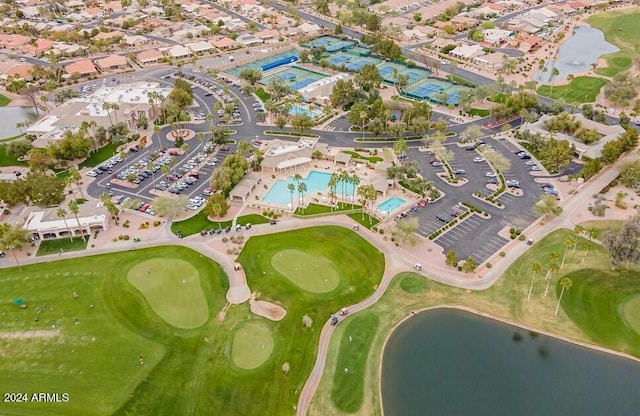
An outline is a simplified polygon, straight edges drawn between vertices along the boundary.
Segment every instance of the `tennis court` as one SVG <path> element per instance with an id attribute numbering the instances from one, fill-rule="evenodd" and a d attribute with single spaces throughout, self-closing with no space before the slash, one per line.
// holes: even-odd
<path id="1" fill-rule="evenodd" d="M 369 57 L 356 56 L 348 53 L 341 52 L 330 56 L 326 60 L 329 64 L 334 65 L 338 67 L 342 67 L 343 65 L 346 70 L 354 72 L 359 70 L 363 67 L 368 64 L 377 64 L 381 61 L 375 58 Z"/>
<path id="2" fill-rule="evenodd" d="M 441 104 L 450 104 L 457 105 L 459 97 L 459 92 L 467 88 L 458 86 L 456 86 L 447 82 L 433 79 L 429 79 L 416 85 L 406 89 L 404 92 L 409 97 L 421 100 L 429 100 L 429 101 Z"/>
<path id="3" fill-rule="evenodd" d="M 253 69 L 265 72 L 283 65 L 289 64 L 298 61 L 298 52 L 294 50 L 292 50 L 281 53 L 268 57 L 249 63 L 235 67 L 226 71 L 229 74 L 236 77 L 239 77 L 240 72 L 245 69 Z"/>
<path id="4" fill-rule="evenodd" d="M 292 66 L 294 67 L 289 67 L 275 73 L 262 78 L 261 83 L 267 85 L 274 81 L 282 82 L 293 90 L 298 90 L 303 88 L 314 82 L 327 77 L 326 75 L 298 67 Z"/>
<path id="5" fill-rule="evenodd" d="M 340 51 L 356 46 L 358 42 L 352 41 L 348 41 L 333 37 L 329 36 L 324 36 L 308 42 L 301 46 L 309 48 L 318 47 L 324 47 L 327 52 L 332 53 Z"/>
<path id="6" fill-rule="evenodd" d="M 357 56 L 370 56 L 371 54 L 371 49 L 363 47 L 357 46 L 355 46 L 351 48 L 346 50 L 346 52 Z"/>
<path id="7" fill-rule="evenodd" d="M 408 68 L 405 66 L 399 64 L 388 62 L 378 65 L 378 70 L 384 81 L 393 84 L 394 84 L 398 81 L 393 76 L 394 70 L 397 70 L 398 75 L 405 75 L 409 77 L 407 84 L 409 86 L 430 76 L 431 72 L 420 68 Z"/>

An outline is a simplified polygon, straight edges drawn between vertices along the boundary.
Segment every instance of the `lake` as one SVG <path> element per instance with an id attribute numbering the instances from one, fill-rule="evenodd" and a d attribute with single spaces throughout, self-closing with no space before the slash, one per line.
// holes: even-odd
<path id="1" fill-rule="evenodd" d="M 16 123 L 27 120 L 31 123 L 37 119 L 36 110 L 32 107 L 12 107 L 0 107 L 0 120 L 4 120 L 6 121 L 0 124 L 0 139 L 16 136 L 24 132 L 24 128 L 21 130 L 16 127 Z M 43 114 L 41 110 L 39 114 Z"/>
<path id="2" fill-rule="evenodd" d="M 381 386 L 384 414 L 388 416 L 462 415 L 485 416 L 516 415 L 520 416 L 615 415 L 635 415 L 640 411 L 640 364 L 635 361 L 582 347 L 550 337 L 537 334 L 531 335 L 529 331 L 463 311 L 451 309 L 439 309 L 420 313 L 404 322 L 392 333 L 384 350 L 382 367 Z M 514 334 L 519 334 L 522 340 L 514 341 Z"/>
<path id="3" fill-rule="evenodd" d="M 546 73 L 539 71 L 536 72 L 533 79 L 550 85 L 552 68 L 554 67 L 558 69 L 560 74 L 556 77 L 554 82 L 564 79 L 570 74 L 574 74 L 592 69 L 592 64 L 596 63 L 599 57 L 603 55 L 619 51 L 619 49 L 605 40 L 603 32 L 588 25 L 582 25 L 574 28 L 574 33 L 559 47 L 557 60 L 548 62 L 545 66 L 547 70 Z"/>

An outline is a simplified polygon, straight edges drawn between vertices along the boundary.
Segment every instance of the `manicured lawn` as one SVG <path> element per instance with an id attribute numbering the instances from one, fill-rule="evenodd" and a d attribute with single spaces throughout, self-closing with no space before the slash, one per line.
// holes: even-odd
<path id="1" fill-rule="evenodd" d="M 195 409 L 235 408 L 231 397 L 264 390 L 264 382 L 245 375 L 242 381 L 228 383 L 233 372 L 225 357 L 225 348 L 232 327 L 249 314 L 236 313 L 229 321 L 212 323 L 196 330 L 176 329 L 157 316 L 144 297 L 127 280 L 127 272 L 141 261 L 157 258 L 183 260 L 199 271 L 202 289 L 210 311 L 219 312 L 226 303 L 227 280 L 220 268 L 208 258 L 184 247 L 168 246 L 44 263 L 3 270 L 0 276 L 0 313 L 5 319 L 0 330 L 6 332 L 14 331 L 18 337 L 1 339 L 3 353 L 0 357 L 0 366 L 12 376 L 0 378 L 0 387 L 3 391 L 50 392 L 68 392 L 71 399 L 66 403 L 0 403 L 0 413 L 27 415 L 58 414 L 75 415 L 134 414 L 152 414 L 156 415 L 196 414 Z M 56 337 L 23 339 L 19 335 L 31 330 L 58 331 Z M 17 298 L 23 298 L 28 307 L 22 310 L 12 303 Z M 239 401 L 250 403 L 248 397 Z M 41 313 L 36 313 L 36 307 L 41 307 Z"/>
<path id="2" fill-rule="evenodd" d="M 263 102 L 265 102 L 269 100 L 270 98 L 270 94 L 266 92 L 263 88 L 260 88 L 255 91 L 256 96 Z"/>
<path id="3" fill-rule="evenodd" d="M 377 218 L 365 213 L 363 217 L 363 213 L 352 213 L 346 215 L 348 216 L 359 224 L 369 229 L 373 227 L 379 223 L 379 221 Z"/>
<path id="4" fill-rule="evenodd" d="M 615 271 L 596 269 L 583 269 L 565 275 L 573 281 L 573 285 L 564 295 L 562 303 L 563 309 L 575 323 L 589 335 L 593 341 L 600 345 L 629 353 L 636 356 L 640 356 L 640 324 L 637 297 L 640 292 L 640 272 L 620 268 Z"/>
<path id="5" fill-rule="evenodd" d="M 456 75 L 447 75 L 446 77 L 447 79 L 463 86 L 474 87 L 478 85 L 464 78 L 460 77 Z"/>
<path id="6" fill-rule="evenodd" d="M 11 99 L 1 94 L 0 95 L 0 107 L 3 107 L 7 105 L 11 102 Z"/>
<path id="7" fill-rule="evenodd" d="M 38 249 L 36 256 L 41 256 L 54 254 L 58 254 L 61 249 L 65 252 L 80 251 L 86 249 L 88 241 L 82 238 L 78 237 L 74 237 L 73 242 L 68 238 L 63 238 L 51 240 L 42 240 Z"/>
<path id="8" fill-rule="evenodd" d="M 543 85 L 537 89 L 537 94 L 548 97 L 552 91 L 551 99 L 562 99 L 566 102 L 577 103 L 594 102 L 600 91 L 608 82 L 607 80 L 600 78 L 581 76 L 573 79 L 569 85 L 560 85 L 554 86 L 551 92 L 551 85 Z"/>
<path id="9" fill-rule="evenodd" d="M 367 364 L 370 360 L 369 351 L 378 328 L 379 318 L 373 314 L 365 312 L 349 318 L 345 323 L 345 327 L 341 337 L 332 391 L 332 399 L 337 408 L 345 412 L 353 413 L 360 409 L 364 394 L 364 386 L 362 382 Z"/>
<path id="10" fill-rule="evenodd" d="M 593 221 L 588 221 L 580 223 L 585 229 L 594 228 L 598 229 L 601 237 L 603 232 L 612 230 L 610 231 L 618 232 L 622 227 L 625 221 L 621 220 L 591 220 Z"/>
<path id="11" fill-rule="evenodd" d="M 179 231 L 181 231 L 184 237 L 201 232 L 202 230 L 206 230 L 230 227 L 232 223 L 231 220 L 219 222 L 210 221 L 204 211 L 200 211 L 195 215 L 185 220 L 171 223 L 171 230 L 175 235 Z M 257 214 L 249 214 L 238 218 L 237 224 L 242 225 L 250 224 L 255 225 L 268 223 L 269 219 Z"/>
<path id="12" fill-rule="evenodd" d="M 623 11 L 612 11 L 604 13 L 599 13 L 589 17 L 586 21 L 588 24 L 603 31 L 606 40 L 618 47 L 620 51 L 610 54 L 604 56 L 608 64 L 608 68 L 598 69 L 595 71 L 602 75 L 612 77 L 619 73 L 627 70 L 631 67 L 633 58 L 640 54 L 640 45 L 637 41 L 640 37 L 640 11 L 636 8 Z"/>
<path id="13" fill-rule="evenodd" d="M 197 328 L 205 324 L 209 317 L 208 305 L 202 289 L 198 270 L 194 268 L 192 264 L 183 260 L 156 258 L 140 262 L 131 268 L 127 275 L 127 279 L 135 288 L 139 290 L 155 313 L 172 326 L 185 329 Z"/>
<path id="14" fill-rule="evenodd" d="M 7 146 L 5 145 L 0 145 L 0 167 L 17 166 L 28 166 L 27 162 L 19 161 L 15 158 L 11 156 L 6 153 Z"/>
<path id="15" fill-rule="evenodd" d="M 490 115 L 490 110 L 488 109 L 482 109 L 470 108 L 468 112 L 469 115 L 473 115 L 482 117 L 486 117 Z"/>
<path id="16" fill-rule="evenodd" d="M 346 203 L 338 202 L 336 207 L 332 209 L 329 205 L 325 205 L 310 203 L 303 211 L 301 208 L 297 208 L 295 212 L 296 215 L 307 216 L 322 214 L 334 213 L 338 213 L 342 211 L 350 211 L 354 209 L 359 209 L 361 205 L 354 204 L 352 208 L 352 204 Z"/>
<path id="17" fill-rule="evenodd" d="M 322 257 L 315 257 L 303 251 L 295 249 L 288 249 L 281 251 L 271 258 L 271 264 L 274 269 L 301 289 L 313 293 L 325 293 L 330 292 L 336 289 L 340 282 L 340 276 L 335 266 L 329 259 Z"/>
<path id="18" fill-rule="evenodd" d="M 249 322 L 239 327 L 235 332 L 233 340 L 231 356 L 234 364 L 240 368 L 247 370 L 252 370 L 258 368 L 267 361 L 273 350 L 274 346 L 274 341 L 270 329 L 256 322 Z"/>
<path id="19" fill-rule="evenodd" d="M 384 159 L 380 157 L 376 156 L 365 156 L 360 154 L 360 153 L 353 151 L 343 151 L 342 153 L 348 154 L 352 156 L 353 159 L 360 159 L 365 160 L 371 163 L 373 163 L 382 162 Z"/>
<path id="20" fill-rule="evenodd" d="M 79 168 L 88 167 L 94 167 L 100 164 L 106 160 L 114 156 L 119 145 L 112 143 L 110 143 L 93 153 L 84 161 L 79 164 Z"/>
<path id="21" fill-rule="evenodd" d="M 322 327 L 327 321 L 330 315 L 346 305 L 354 304 L 371 295 L 382 276 L 384 262 L 383 255 L 352 230 L 333 226 L 308 228 L 276 234 L 249 238 L 237 261 L 243 265 L 251 291 L 258 291 L 262 299 L 278 303 L 286 309 L 287 313 L 283 321 L 266 323 L 274 332 L 276 347 L 268 363 L 259 368 L 269 378 L 269 390 L 263 389 L 255 409 L 261 409 L 256 413 L 233 413 L 238 414 L 267 414 L 272 415 L 289 414 L 297 402 L 299 392 L 315 361 L 318 338 Z M 318 258 L 325 258 L 332 263 L 339 274 L 340 285 L 332 292 L 315 294 L 301 289 L 277 271 L 272 265 L 272 259 L 283 251 L 292 249 L 307 253 L 312 259 L 303 272 L 312 276 L 319 275 L 314 270 Z M 305 314 L 314 321 L 310 329 L 302 326 L 302 318 Z M 291 372 L 284 378 L 281 368 L 284 362 L 291 363 Z"/>

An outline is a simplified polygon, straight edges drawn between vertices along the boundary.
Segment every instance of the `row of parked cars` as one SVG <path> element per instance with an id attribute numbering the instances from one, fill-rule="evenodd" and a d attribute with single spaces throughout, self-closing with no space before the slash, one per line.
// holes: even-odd
<path id="1" fill-rule="evenodd" d="M 91 170 L 86 173 L 87 176 L 94 177 L 106 173 L 110 174 L 114 172 L 114 167 L 118 164 L 124 160 L 119 156 L 114 156 L 114 157 L 104 162 L 100 165 Z"/>
<path id="2" fill-rule="evenodd" d="M 524 164 L 529 167 L 530 171 L 541 171 L 541 169 L 535 161 L 531 159 L 531 157 L 527 152 L 518 150 L 514 153 L 522 160 L 524 160 Z"/>
<path id="3" fill-rule="evenodd" d="M 468 209 L 458 204 L 456 204 L 450 209 L 448 213 L 440 213 L 436 215 L 437 219 L 442 222 L 447 223 L 451 222 L 454 218 L 456 218 L 461 215 L 468 210 Z"/>
<path id="4" fill-rule="evenodd" d="M 172 156 L 164 155 L 154 160 L 149 155 L 143 158 L 121 171 L 115 177 L 120 180 L 126 180 L 131 175 L 135 175 L 136 177 L 133 183 L 138 184 L 140 183 L 157 172 L 164 166 L 170 164 L 172 161 Z"/>
<path id="5" fill-rule="evenodd" d="M 153 207 L 150 203 L 146 203 L 139 201 L 133 201 L 131 197 L 126 197 L 123 195 L 117 195 L 112 198 L 113 202 L 118 205 L 128 206 L 131 209 L 137 210 L 141 212 L 146 213 L 150 215 L 155 215 L 156 213 Z"/>

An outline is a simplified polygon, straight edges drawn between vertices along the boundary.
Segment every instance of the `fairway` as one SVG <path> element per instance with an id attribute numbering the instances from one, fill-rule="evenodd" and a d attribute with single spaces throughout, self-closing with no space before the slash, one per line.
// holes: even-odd
<path id="1" fill-rule="evenodd" d="M 621 51 L 602 56 L 608 62 L 608 68 L 597 68 L 596 73 L 607 76 L 612 77 L 629 69 L 632 64 L 632 59 L 640 53 L 640 23 L 640 11 L 636 8 L 631 10 L 619 11 L 612 11 L 604 13 L 599 13 L 588 18 L 586 21 L 589 25 L 601 30 L 604 34 L 606 40 L 618 47 Z"/>
<path id="2" fill-rule="evenodd" d="M 570 103 L 577 103 L 594 102 L 602 87 L 606 85 L 608 81 L 601 78 L 582 76 L 574 78 L 569 85 L 555 85 L 552 90 L 550 85 L 543 85 L 537 89 L 537 93 L 542 96 L 548 97 L 550 96 L 554 99 L 560 99 Z"/>
<path id="3" fill-rule="evenodd" d="M 425 278 L 411 275 L 408 275 L 403 277 L 400 281 L 400 286 L 403 291 L 409 294 L 423 293 L 426 288 L 427 288 L 427 284 Z"/>
<path id="4" fill-rule="evenodd" d="M 621 305 L 620 312 L 624 322 L 631 328 L 640 336 L 640 294 L 631 297 L 623 301 Z"/>
<path id="5" fill-rule="evenodd" d="M 274 348 L 274 341 L 269 329 L 257 323 L 250 322 L 242 325 L 236 331 L 233 339 L 231 357 L 234 364 L 238 367 L 247 370 L 252 370 L 257 368 L 264 364 L 269 358 Z"/>
<path id="6" fill-rule="evenodd" d="M 295 249 L 289 249 L 275 253 L 271 260 L 273 268 L 303 290 L 313 293 L 327 293 L 336 289 L 340 282 L 340 277 L 337 271 L 331 262 L 327 258 L 313 256 L 303 251 Z"/>
<path id="7" fill-rule="evenodd" d="M 198 270 L 185 260 L 156 258 L 143 261 L 133 266 L 127 274 L 128 281 L 141 292 L 155 313 L 172 326 L 185 329 L 201 327 L 209 319 L 209 310 L 200 282 Z"/>

